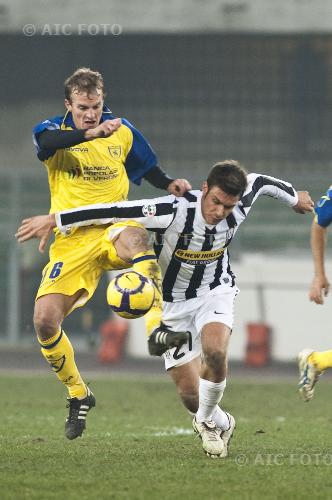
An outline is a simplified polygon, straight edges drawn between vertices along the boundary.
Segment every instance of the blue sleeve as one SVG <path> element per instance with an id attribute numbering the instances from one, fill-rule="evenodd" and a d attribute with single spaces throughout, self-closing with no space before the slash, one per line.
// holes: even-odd
<path id="1" fill-rule="evenodd" d="M 151 169 L 157 165 L 157 158 L 151 146 L 140 132 L 129 122 L 125 119 L 122 119 L 122 123 L 130 129 L 133 135 L 133 141 L 131 149 L 125 161 L 125 166 L 128 177 L 134 184 L 140 185 L 143 177 Z"/>
<path id="2" fill-rule="evenodd" d="M 38 158 L 42 161 L 55 154 L 56 150 L 44 150 L 40 148 L 38 141 L 39 134 L 46 130 L 55 130 L 60 129 L 61 124 L 64 118 L 59 116 L 57 117 L 45 120 L 36 125 L 33 129 L 33 142 L 36 148 Z"/>
<path id="3" fill-rule="evenodd" d="M 331 198 L 332 194 L 332 188 L 330 188 L 325 195 L 320 198 L 316 205 L 315 210 L 316 217 L 315 220 L 320 226 L 325 227 L 329 226 L 332 221 L 332 202 Z"/>

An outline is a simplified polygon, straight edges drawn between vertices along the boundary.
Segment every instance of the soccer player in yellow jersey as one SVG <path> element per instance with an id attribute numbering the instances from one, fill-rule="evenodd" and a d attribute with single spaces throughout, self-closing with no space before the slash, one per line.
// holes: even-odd
<path id="1" fill-rule="evenodd" d="M 65 115 L 43 121 L 34 128 L 34 140 L 38 157 L 47 168 L 51 198 L 51 213 L 94 203 L 116 202 L 128 199 L 129 180 L 137 184 L 144 178 L 157 187 L 167 189 L 169 193 L 180 195 L 192 187 L 185 179 L 172 180 L 157 165 L 156 155 L 141 133 L 125 119 L 115 118 L 104 104 L 104 86 L 101 74 L 86 68 L 79 68 L 65 82 Z M 149 249 L 145 230 L 134 221 L 113 225 L 113 246 L 103 239 L 105 227 L 78 228 L 67 238 L 55 231 L 55 240 L 50 249 L 50 259 L 44 269 L 41 283 L 37 293 L 34 315 L 34 324 L 42 353 L 62 383 L 67 386 L 69 393 L 69 414 L 65 426 L 65 434 L 68 439 L 74 439 L 84 432 L 87 412 L 95 405 L 95 398 L 84 382 L 75 364 L 73 347 L 61 326 L 64 318 L 76 308 L 84 305 L 93 295 L 103 271 L 131 267 L 153 281 L 156 287 L 156 301 L 146 317 L 148 334 L 159 326 L 161 316 L 160 271 L 154 252 Z"/>
<path id="2" fill-rule="evenodd" d="M 321 306 L 324 302 L 324 298 L 328 295 L 330 286 L 325 269 L 325 253 L 328 228 L 332 221 L 332 186 L 330 186 L 325 195 L 322 196 L 315 207 L 315 217 L 312 223 L 311 232 L 311 245 L 314 267 L 314 277 L 310 286 L 309 295 L 310 300 Z M 315 386 L 323 372 L 328 368 L 332 368 L 332 350 L 328 350 L 320 352 L 309 349 L 305 349 L 298 354 L 299 371 L 300 375 L 299 386 L 299 391 L 305 401 L 309 401 L 313 398 Z"/>

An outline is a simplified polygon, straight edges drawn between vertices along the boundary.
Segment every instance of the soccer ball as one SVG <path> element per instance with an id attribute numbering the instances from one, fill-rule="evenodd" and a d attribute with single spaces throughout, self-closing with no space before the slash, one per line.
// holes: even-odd
<path id="1" fill-rule="evenodd" d="M 134 271 L 128 271 L 120 274 L 113 279 L 108 286 L 107 291 L 107 302 L 116 313 L 123 318 L 130 319 L 138 318 L 146 314 L 151 309 L 155 296 L 154 284 L 149 279 Z"/>

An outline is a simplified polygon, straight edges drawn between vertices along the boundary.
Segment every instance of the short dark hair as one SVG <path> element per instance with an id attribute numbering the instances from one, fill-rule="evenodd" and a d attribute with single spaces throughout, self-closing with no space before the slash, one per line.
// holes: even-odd
<path id="1" fill-rule="evenodd" d="M 207 178 L 208 191 L 214 186 L 216 186 L 229 195 L 241 197 L 247 186 L 247 172 L 236 160 L 224 160 L 226 161 L 216 163 L 211 169 Z"/>
<path id="2" fill-rule="evenodd" d="M 64 83 L 65 91 L 65 98 L 70 101 L 73 92 L 86 93 L 88 96 L 93 93 L 97 90 L 101 90 L 103 97 L 105 96 L 104 91 L 104 84 L 102 75 L 98 72 L 94 71 L 89 68 L 82 67 L 77 69 L 74 73 L 67 78 Z"/>

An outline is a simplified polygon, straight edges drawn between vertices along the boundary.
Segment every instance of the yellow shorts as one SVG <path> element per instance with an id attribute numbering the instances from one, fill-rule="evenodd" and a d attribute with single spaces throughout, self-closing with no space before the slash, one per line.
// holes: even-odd
<path id="1" fill-rule="evenodd" d="M 50 246 L 50 260 L 43 270 L 41 283 L 37 293 L 36 300 L 42 296 L 56 293 L 70 296 L 82 289 L 86 291 L 74 305 L 71 311 L 84 305 L 93 295 L 103 272 L 107 270 L 128 268 L 132 266 L 118 257 L 114 246 L 109 235 L 109 226 L 80 227 L 71 235 L 65 236 L 60 233 L 56 235 L 54 243 Z M 111 226 L 116 235 L 128 226 L 143 227 L 134 221 L 128 221 L 124 223 L 118 223 Z"/>

